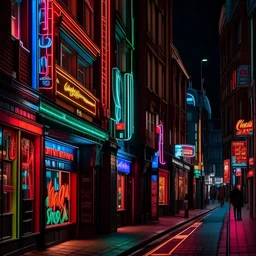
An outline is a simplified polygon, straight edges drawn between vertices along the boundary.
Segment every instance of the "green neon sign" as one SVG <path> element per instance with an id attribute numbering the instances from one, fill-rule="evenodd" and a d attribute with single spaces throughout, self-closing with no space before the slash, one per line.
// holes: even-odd
<path id="1" fill-rule="evenodd" d="M 129 73 L 126 73 L 122 76 L 118 68 L 112 68 L 112 82 L 113 80 L 112 88 L 112 92 L 115 105 L 115 118 L 116 124 L 124 123 L 126 128 L 125 129 L 124 134 L 120 134 L 119 139 L 126 140 L 126 141 L 131 139 L 134 132 L 134 82 L 133 75 Z"/>
<path id="2" fill-rule="evenodd" d="M 40 112 L 47 114 L 47 115 L 56 119 L 64 123 L 77 130 L 82 131 L 90 135 L 92 135 L 99 138 L 104 140 L 108 140 L 108 134 L 105 132 L 92 126 L 92 125 L 86 123 L 78 120 L 71 116 L 66 114 L 65 113 L 42 102 L 40 104 Z"/>

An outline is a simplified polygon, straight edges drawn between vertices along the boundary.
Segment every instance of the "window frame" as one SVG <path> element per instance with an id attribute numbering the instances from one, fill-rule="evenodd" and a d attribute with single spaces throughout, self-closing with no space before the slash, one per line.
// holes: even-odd
<path id="1" fill-rule="evenodd" d="M 12 4 L 11 9 L 11 32 L 12 36 L 19 40 L 20 40 L 20 12 L 20 3 L 15 0 L 12 0 L 11 3 Z M 17 6 L 17 20 L 16 22 L 16 18 L 12 15 L 13 13 L 13 5 Z M 16 25 L 18 27 L 14 29 L 17 30 L 17 34 L 16 35 L 13 31 L 14 28 L 13 27 L 13 20 Z"/>
<path id="2" fill-rule="evenodd" d="M 65 70 L 68 73 L 72 75 L 72 59 L 74 55 L 74 53 L 65 43 L 61 42 L 60 53 L 60 64 L 61 68 Z M 68 70 L 64 67 L 63 66 L 63 60 L 62 55 L 63 55 L 62 53 L 63 49 L 68 53 L 70 57 L 69 64 L 70 68 L 69 66 L 69 70 Z"/>

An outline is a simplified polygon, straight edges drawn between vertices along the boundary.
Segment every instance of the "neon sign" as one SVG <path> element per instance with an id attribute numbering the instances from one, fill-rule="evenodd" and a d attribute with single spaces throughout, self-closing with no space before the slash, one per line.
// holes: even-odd
<path id="1" fill-rule="evenodd" d="M 68 184 L 63 184 L 61 187 L 59 192 L 55 191 L 55 189 L 52 183 L 52 178 L 48 184 L 47 193 L 47 197 L 45 203 L 47 209 L 46 212 L 46 225 L 52 225 L 61 224 L 69 221 L 69 219 L 67 205 L 66 201 L 70 201 L 70 197 L 69 186 Z"/>
<path id="2" fill-rule="evenodd" d="M 238 121 L 236 125 L 237 135 L 247 135 L 252 134 L 253 130 L 253 125 L 252 121 L 247 122 L 243 122 L 245 121 L 241 119 L 241 120 Z"/>
<path id="3" fill-rule="evenodd" d="M 75 152 L 74 149 L 70 148 L 67 147 L 60 144 L 56 143 L 46 140 L 45 145 L 45 155 L 48 156 L 59 158 L 70 161 L 74 161 Z"/>
<path id="4" fill-rule="evenodd" d="M 190 158 L 195 156 L 195 146 L 191 145 L 181 144 L 177 144 L 179 145 L 175 145 L 175 157 L 178 158 L 182 157 L 186 157 Z"/>
<path id="5" fill-rule="evenodd" d="M 129 73 L 126 73 L 122 76 L 118 68 L 112 68 L 112 77 L 113 83 L 112 88 L 112 92 L 115 105 L 115 113 L 116 127 L 120 127 L 122 123 L 122 125 L 125 129 L 124 130 L 116 129 L 118 131 L 118 138 L 124 140 L 130 140 L 134 132 L 134 84 L 133 75 Z"/>
<path id="6" fill-rule="evenodd" d="M 51 156 L 55 157 L 60 158 L 71 161 L 74 161 L 74 155 L 69 153 L 54 149 L 50 148 L 47 148 L 46 146 L 45 150 L 45 154 Z"/>
<path id="7" fill-rule="evenodd" d="M 56 71 L 57 79 L 56 77 L 57 90 L 57 94 L 66 100 L 67 100 L 78 106 L 80 108 L 94 115 L 96 115 L 96 101 L 97 99 L 88 91 L 81 85 L 71 77 L 63 70 L 58 66 L 56 66 Z"/>
<path id="8" fill-rule="evenodd" d="M 117 170 L 120 172 L 127 173 L 125 174 L 130 174 L 131 172 L 131 162 L 121 159 L 117 158 Z"/>
<path id="9" fill-rule="evenodd" d="M 39 89 L 51 89 L 53 86 L 53 67 L 54 63 L 53 50 L 53 5 L 52 0 L 39 0 L 38 3 L 38 43 L 39 51 L 38 49 L 39 55 Z"/>
<path id="10" fill-rule="evenodd" d="M 159 160 L 160 164 L 165 165 L 166 162 L 164 160 L 164 130 L 163 125 L 157 125 L 157 132 L 159 135 L 158 144 Z"/>
<path id="11" fill-rule="evenodd" d="M 195 98 L 192 94 L 188 93 L 187 94 L 187 99 L 186 100 L 188 105 L 189 105 L 193 104 L 191 105 L 196 106 Z"/>

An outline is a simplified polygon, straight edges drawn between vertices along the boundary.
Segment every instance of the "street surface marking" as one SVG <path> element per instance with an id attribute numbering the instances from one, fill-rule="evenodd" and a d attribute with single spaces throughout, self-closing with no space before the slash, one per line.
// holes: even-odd
<path id="1" fill-rule="evenodd" d="M 180 244 L 184 242 L 192 233 L 196 231 L 198 227 L 202 224 L 202 222 L 198 222 L 199 225 L 196 227 L 194 227 L 196 228 L 192 231 L 182 240 L 167 254 L 169 255 L 173 254 L 171 253 L 173 252 L 178 248 Z"/>
<path id="2" fill-rule="evenodd" d="M 174 238 L 177 239 L 183 239 L 187 237 L 189 235 L 178 235 Z"/>
<path id="3" fill-rule="evenodd" d="M 177 249 L 177 247 L 199 227 L 202 223 L 203 222 L 197 222 L 195 223 L 184 230 L 175 236 L 166 241 L 155 248 L 151 250 L 151 251 L 144 255 L 145 256 L 151 256 L 149 255 L 156 256 L 171 255 L 172 252 Z M 174 239 L 181 239 L 181 240 L 169 253 L 165 253 L 157 254 L 159 253 L 154 254 L 152 254 L 164 246 L 168 243 Z M 190 233 L 186 235 L 182 235 L 182 233 L 183 233 L 189 229 L 191 229 L 191 227 L 195 227 L 194 228 Z M 202 217 L 201 221 L 203 219 Z"/>

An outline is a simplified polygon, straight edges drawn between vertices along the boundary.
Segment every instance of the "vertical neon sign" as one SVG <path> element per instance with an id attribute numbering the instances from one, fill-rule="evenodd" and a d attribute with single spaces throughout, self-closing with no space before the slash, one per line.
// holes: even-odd
<path id="1" fill-rule="evenodd" d="M 38 5 L 38 44 L 39 50 L 38 48 L 39 58 L 39 71 L 38 69 L 39 77 L 39 89 L 52 89 L 53 85 L 53 67 L 54 63 L 53 54 L 53 5 L 52 0 L 39 0 Z"/>
<path id="2" fill-rule="evenodd" d="M 122 77 L 121 73 L 118 68 L 113 68 L 112 71 L 112 79 L 113 83 L 112 88 L 112 92 L 115 105 L 115 116 L 116 124 L 124 123 L 126 128 L 125 129 L 125 133 L 123 137 L 119 137 L 118 139 L 126 140 L 126 141 L 131 139 L 134 132 L 134 82 L 132 74 L 128 73 L 125 73 L 123 77 Z"/>
<path id="3" fill-rule="evenodd" d="M 166 162 L 164 160 L 164 130 L 163 125 L 157 125 L 157 131 L 159 135 L 158 144 L 159 160 L 160 164 L 165 165 Z"/>

